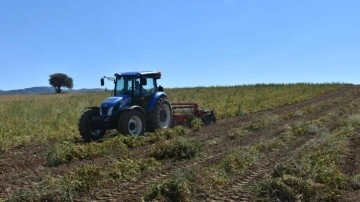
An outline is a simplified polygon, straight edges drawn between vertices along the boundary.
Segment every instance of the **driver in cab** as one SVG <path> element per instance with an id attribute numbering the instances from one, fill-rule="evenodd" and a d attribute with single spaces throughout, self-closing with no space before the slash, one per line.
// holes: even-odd
<path id="1" fill-rule="evenodd" d="M 137 79 L 135 82 L 134 96 L 135 95 L 140 95 L 140 91 L 141 93 L 141 94 L 146 96 L 147 94 L 148 96 L 148 91 L 145 89 L 143 87 Z"/>

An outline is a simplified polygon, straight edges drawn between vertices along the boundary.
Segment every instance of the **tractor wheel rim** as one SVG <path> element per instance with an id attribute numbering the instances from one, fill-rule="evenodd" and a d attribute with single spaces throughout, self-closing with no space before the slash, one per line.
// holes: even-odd
<path id="1" fill-rule="evenodd" d="M 128 130 L 131 135 L 137 135 L 141 134 L 142 128 L 142 122 L 140 118 L 136 116 L 132 116 L 134 117 L 131 117 L 128 123 Z"/>
<path id="2" fill-rule="evenodd" d="M 89 120 L 89 131 L 92 136 L 97 136 L 102 135 L 100 134 L 104 131 L 101 129 L 94 129 L 91 127 L 91 123 Z"/>
<path id="3" fill-rule="evenodd" d="M 91 135 L 95 136 L 99 136 L 102 132 L 102 130 L 100 129 L 96 129 L 98 130 L 91 130 L 90 134 L 91 132 Z"/>
<path id="4" fill-rule="evenodd" d="M 159 124 L 161 128 L 165 128 L 169 127 L 170 121 L 171 111 L 168 105 L 162 105 L 162 109 L 159 112 Z"/>

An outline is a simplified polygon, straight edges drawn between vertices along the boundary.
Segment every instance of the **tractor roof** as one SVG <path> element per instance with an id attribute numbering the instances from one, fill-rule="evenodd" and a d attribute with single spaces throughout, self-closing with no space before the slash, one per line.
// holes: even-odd
<path id="1" fill-rule="evenodd" d="M 139 72 L 127 72 L 119 73 L 115 74 L 116 78 L 118 76 L 135 76 L 133 77 L 140 76 L 154 76 L 161 77 L 161 72 L 153 71 L 141 71 Z"/>

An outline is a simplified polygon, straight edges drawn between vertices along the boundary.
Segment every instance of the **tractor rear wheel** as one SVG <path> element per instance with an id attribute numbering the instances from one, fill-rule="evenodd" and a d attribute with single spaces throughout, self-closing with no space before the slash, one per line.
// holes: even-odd
<path id="1" fill-rule="evenodd" d="M 144 134 L 145 129 L 144 114 L 137 110 L 126 110 L 128 111 L 124 111 L 122 115 L 120 117 L 118 123 L 118 131 L 123 134 L 137 135 L 141 135 Z"/>
<path id="2" fill-rule="evenodd" d="M 85 141 L 97 140 L 101 139 L 104 135 L 105 134 L 105 130 L 103 129 L 93 128 L 93 126 L 91 124 L 92 119 L 93 119 L 100 116 L 100 112 L 98 107 L 94 107 L 84 112 L 82 116 L 80 118 L 78 127 L 79 131 L 80 134 Z"/>
<path id="3" fill-rule="evenodd" d="M 151 129 L 153 130 L 158 129 L 165 129 L 170 127 L 172 122 L 172 118 L 173 114 L 171 105 L 167 98 L 166 97 L 162 97 L 160 98 L 159 98 L 153 110 L 150 114 Z"/>

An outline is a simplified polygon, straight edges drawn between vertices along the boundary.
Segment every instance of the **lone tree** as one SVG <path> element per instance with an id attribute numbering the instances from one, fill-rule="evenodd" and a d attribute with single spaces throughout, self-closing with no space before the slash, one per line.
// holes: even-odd
<path id="1" fill-rule="evenodd" d="M 73 88 L 73 79 L 65 74 L 61 73 L 57 73 L 50 75 L 49 84 L 55 88 L 55 92 L 57 93 L 61 93 L 61 87 L 65 87 L 69 89 Z"/>

